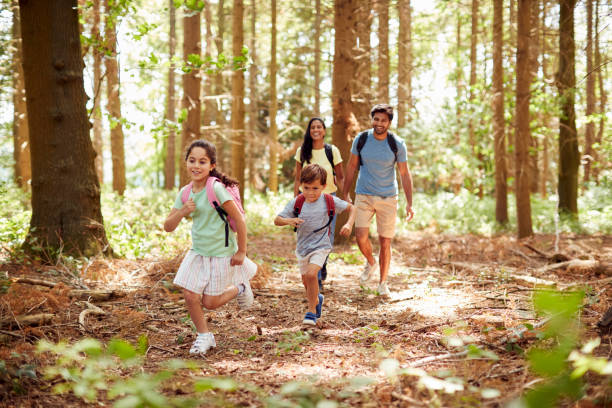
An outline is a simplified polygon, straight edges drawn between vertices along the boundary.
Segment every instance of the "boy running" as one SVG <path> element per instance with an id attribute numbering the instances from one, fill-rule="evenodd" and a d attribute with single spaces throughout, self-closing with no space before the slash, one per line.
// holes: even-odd
<path id="1" fill-rule="evenodd" d="M 303 169 L 300 178 L 301 190 L 305 200 L 297 217 L 294 212 L 294 206 L 299 196 L 291 200 L 278 215 L 274 221 L 275 225 L 280 226 L 290 225 L 297 228 L 297 236 L 296 255 L 308 303 L 308 309 L 302 324 L 314 326 L 320 317 L 324 297 L 319 292 L 317 277 L 318 273 L 331 250 L 329 215 L 326 200 L 323 194 L 327 177 L 327 171 L 317 164 L 311 164 Z M 333 200 L 336 214 L 348 209 L 349 215 L 347 222 L 341 227 L 340 234 L 347 237 L 351 232 L 355 217 L 355 209 L 353 205 L 334 196 L 330 196 Z"/>

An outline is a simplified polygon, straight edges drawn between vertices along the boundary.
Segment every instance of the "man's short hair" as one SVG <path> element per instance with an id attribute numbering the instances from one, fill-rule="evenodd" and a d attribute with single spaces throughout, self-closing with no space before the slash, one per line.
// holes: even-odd
<path id="1" fill-rule="evenodd" d="M 376 104 L 371 110 L 371 117 L 373 118 L 376 113 L 384 113 L 388 115 L 389 121 L 392 121 L 394 114 L 393 108 L 391 105 L 387 104 Z"/>
<path id="2" fill-rule="evenodd" d="M 300 179 L 300 183 L 304 184 L 308 184 L 312 183 L 317 180 L 319 180 L 321 185 L 325 185 L 327 178 L 327 173 L 324 168 L 317 164 L 311 164 L 302 169 Z"/>

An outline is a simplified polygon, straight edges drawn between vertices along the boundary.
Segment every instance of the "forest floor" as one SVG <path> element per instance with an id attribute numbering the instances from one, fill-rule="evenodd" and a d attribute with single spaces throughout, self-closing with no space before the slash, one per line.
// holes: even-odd
<path id="1" fill-rule="evenodd" d="M 536 285 L 560 289 L 588 287 L 580 317 L 582 341 L 598 337 L 596 324 L 612 304 L 612 281 L 608 272 L 592 267 L 594 263 L 557 263 L 569 259 L 592 260 L 600 265 L 612 262 L 612 235 L 583 236 L 563 234 L 555 251 L 555 235 L 538 235 L 522 242 L 508 235 L 486 237 L 470 235 L 452 236 L 421 232 L 395 237 L 389 284 L 393 296 L 388 300 L 376 295 L 377 278 L 360 288 L 358 280 L 363 260 L 354 246 L 337 246 L 324 289 L 325 301 L 318 327 L 307 331 L 300 325 L 307 305 L 295 263 L 292 233 L 283 230 L 271 235 L 256 236 L 249 243 L 249 254 L 263 265 L 253 282 L 257 308 L 240 312 L 235 301 L 207 314 L 218 345 L 199 360 L 196 369 L 182 370 L 162 387 L 165 396 L 192 395 L 194 379 L 209 376 L 233 377 L 242 391 L 221 393 L 225 403 L 246 406 L 270 405 L 265 398 L 282 393 L 292 402 L 327 398 L 346 406 L 504 406 L 542 381 L 530 371 L 523 351 L 535 344 L 543 318 L 534 314 L 532 298 Z M 99 258 L 84 267 L 79 281 L 57 267 L 5 263 L 0 266 L 11 282 L 9 290 L 0 296 L 0 361 L 4 361 L 4 371 L 0 368 L 0 406 L 33 407 L 90 406 L 73 394 L 54 395 L 51 387 L 60 381 L 43 379 L 42 367 L 54 360 L 47 355 L 34 353 L 37 340 L 74 342 L 90 336 L 105 342 L 118 337 L 136 344 L 141 334 L 146 334 L 149 341 L 143 363 L 144 371 L 154 372 L 172 358 L 191 359 L 188 352 L 194 337 L 180 293 L 171 283 L 181 256 L 172 260 L 138 261 Z M 564 406 L 612 406 L 612 393 L 604 378 L 590 373 L 586 375 L 586 395 L 579 403 L 561 402 Z M 387 358 L 395 359 L 401 367 L 425 370 L 389 380 L 379 365 Z M 87 298 L 102 311 L 81 314 L 89 307 L 77 290 L 86 288 L 106 291 L 107 296 Z M 465 344 L 473 344 L 498 356 L 491 360 L 485 353 L 474 359 L 466 359 Z M 612 339 L 605 335 L 593 354 L 611 359 Z M 6 370 L 33 364 L 37 378 L 18 377 Z M 14 323 L 19 315 L 50 314 L 36 325 Z M 292 393 L 283 385 L 294 381 L 305 381 Z M 97 405 L 110 406 L 114 402 L 101 393 Z M 495 388 L 499 393 L 489 393 L 485 399 L 481 391 Z M 449 389 L 460 383 L 453 394 L 435 388 Z M 351 381 L 356 378 L 369 378 L 370 383 Z M 567 257 L 554 257 L 555 252 Z"/>

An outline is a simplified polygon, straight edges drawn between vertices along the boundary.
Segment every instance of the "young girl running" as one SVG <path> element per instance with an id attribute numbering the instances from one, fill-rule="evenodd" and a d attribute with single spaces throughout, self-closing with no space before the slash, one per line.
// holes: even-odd
<path id="1" fill-rule="evenodd" d="M 216 148 L 210 143 L 199 139 L 192 143 L 187 150 L 185 158 L 187 171 L 192 181 L 189 199 L 183 204 L 182 191 L 178 194 L 173 207 L 164 224 L 165 231 L 170 232 L 174 231 L 182 219 L 189 216 L 193 218 L 192 233 L 192 247 L 183 260 L 174 280 L 174 284 L 182 288 L 186 306 L 197 331 L 197 336 L 190 350 L 191 354 L 204 354 L 212 347 L 216 346 L 214 335 L 209 330 L 202 307 L 211 310 L 220 307 L 236 297 L 241 310 L 252 306 L 253 296 L 249 281 L 255 273 L 258 266 L 246 257 L 246 224 L 243 216 L 225 186 L 237 185 L 237 181 L 216 170 Z M 236 223 L 237 234 L 230 233 L 227 246 L 225 240 L 225 224 L 207 199 L 206 184 L 209 177 L 216 177 L 221 182 L 214 182 L 213 187 L 221 206 Z"/>

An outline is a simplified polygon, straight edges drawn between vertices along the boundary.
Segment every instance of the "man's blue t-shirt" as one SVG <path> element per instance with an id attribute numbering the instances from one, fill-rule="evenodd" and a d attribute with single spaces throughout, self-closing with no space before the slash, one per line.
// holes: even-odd
<path id="1" fill-rule="evenodd" d="M 378 140 L 374 137 L 372 128 L 367 132 L 367 140 L 361 151 L 362 164 L 359 168 L 359 172 L 355 190 L 356 194 L 371 195 L 383 197 L 389 197 L 398 195 L 398 188 L 395 173 L 395 156 L 388 143 L 386 137 L 382 140 Z M 406 162 L 407 158 L 405 142 L 400 138 L 389 132 L 395 139 L 398 150 L 397 153 L 397 162 Z M 358 136 L 353 141 L 351 153 L 358 156 L 357 146 Z"/>

